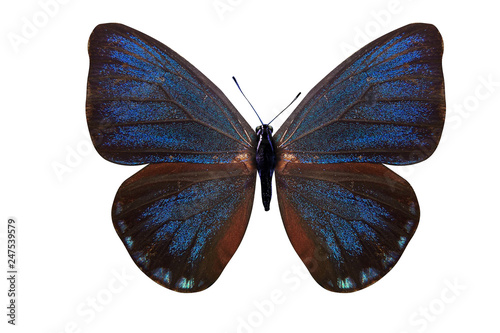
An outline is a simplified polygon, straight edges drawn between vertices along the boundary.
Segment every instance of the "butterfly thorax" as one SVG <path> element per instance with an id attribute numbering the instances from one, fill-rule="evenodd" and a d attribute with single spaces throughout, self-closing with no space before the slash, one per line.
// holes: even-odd
<path id="1" fill-rule="evenodd" d="M 266 211 L 269 211 L 272 189 L 272 177 L 275 169 L 276 163 L 275 143 L 272 137 L 273 128 L 268 125 L 263 125 L 256 128 L 257 137 L 256 160 L 257 169 L 261 180 L 261 187 L 263 204 Z"/>

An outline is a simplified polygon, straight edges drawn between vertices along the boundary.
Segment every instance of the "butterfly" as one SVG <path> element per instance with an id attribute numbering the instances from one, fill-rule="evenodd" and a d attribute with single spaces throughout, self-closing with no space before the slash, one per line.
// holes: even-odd
<path id="1" fill-rule="evenodd" d="M 98 153 L 108 161 L 126 165 L 148 165 L 120 185 L 112 207 L 112 220 L 117 233 L 137 266 L 149 277 L 164 287 L 181 292 L 196 292 L 206 289 L 216 281 L 240 244 L 251 215 L 257 172 L 260 176 L 264 208 L 269 211 L 272 181 L 274 173 L 280 212 L 291 244 L 315 280 L 325 289 L 336 292 L 350 292 L 362 289 L 381 279 L 396 264 L 415 232 L 419 219 L 419 207 L 415 193 L 409 183 L 382 164 L 405 165 L 421 162 L 433 153 L 440 139 L 445 117 L 445 103 L 442 64 L 443 43 L 440 33 L 433 25 L 417 23 L 404 26 L 377 39 L 359 50 L 332 71 L 309 92 L 274 135 L 271 126 L 263 124 L 254 131 L 221 91 L 196 68 L 168 47 L 143 33 L 121 24 L 99 24 L 91 34 L 88 47 L 90 59 L 86 107 L 87 122 L 93 143 Z"/>

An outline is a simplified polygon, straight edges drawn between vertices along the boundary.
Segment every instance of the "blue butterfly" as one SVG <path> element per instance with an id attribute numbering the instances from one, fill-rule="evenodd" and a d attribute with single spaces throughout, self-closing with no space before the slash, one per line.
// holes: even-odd
<path id="1" fill-rule="evenodd" d="M 120 24 L 104 24 L 96 27 L 89 40 L 90 68 L 88 82 L 86 111 L 89 129 L 94 145 L 101 156 L 112 162 L 128 165 L 149 164 L 123 183 L 116 194 L 112 210 L 114 227 L 137 266 L 154 281 L 174 291 L 194 292 L 206 289 L 216 281 L 241 242 L 251 214 L 257 171 L 261 178 L 264 209 L 269 210 L 272 177 L 275 172 L 279 208 L 291 243 L 313 277 L 323 287 L 334 292 L 350 292 L 362 289 L 379 280 L 396 264 L 417 228 L 419 217 L 419 207 L 414 191 L 407 182 L 382 164 L 405 165 L 419 162 L 431 156 L 439 141 L 445 118 L 444 83 L 442 69 L 442 40 L 437 28 L 428 24 L 411 24 L 391 32 L 362 48 L 331 72 L 312 89 L 275 134 L 269 125 L 261 125 L 254 131 L 220 90 L 196 68 L 168 47 L 141 32 Z"/>

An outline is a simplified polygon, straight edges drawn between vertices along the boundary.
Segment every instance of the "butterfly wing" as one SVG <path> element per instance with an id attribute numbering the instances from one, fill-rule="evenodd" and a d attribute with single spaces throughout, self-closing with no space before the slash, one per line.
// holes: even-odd
<path id="1" fill-rule="evenodd" d="M 349 292 L 361 289 L 379 280 L 395 265 L 417 228 L 419 217 L 419 209 L 416 197 L 410 185 L 403 179 L 383 165 L 366 163 L 312 164 L 288 163 L 276 176 L 278 199 L 280 209 L 287 233 L 294 248 L 307 267 L 314 278 L 322 287 L 335 292 Z"/>
<path id="2" fill-rule="evenodd" d="M 401 255 L 416 229 L 419 218 L 417 199 L 409 184 L 384 166 L 376 163 L 407 164 L 419 162 L 430 156 L 437 146 L 443 128 L 445 111 L 444 86 L 441 60 L 443 51 L 441 36 L 434 26 L 426 24 L 412 24 L 394 31 L 363 47 L 325 77 L 304 99 L 275 135 L 279 160 L 276 170 L 277 191 L 281 214 L 289 237 L 295 249 L 319 284 L 329 290 L 343 292 L 359 290 L 378 280 L 392 268 Z"/>
<path id="3" fill-rule="evenodd" d="M 441 35 L 433 25 L 425 24 L 411 24 L 396 30 L 372 42 L 355 53 L 330 73 L 312 89 L 275 135 L 276 142 L 283 158 L 304 163 L 379 162 L 391 164 L 409 164 L 418 162 L 430 156 L 438 144 L 444 123 L 445 109 L 444 84 L 441 61 L 443 51 Z"/>
<path id="4" fill-rule="evenodd" d="M 241 241 L 249 219 L 253 201 L 256 173 L 253 143 L 256 139 L 255 133 L 218 88 L 193 66 L 166 46 L 146 35 L 120 24 L 104 24 L 96 27 L 89 40 L 90 67 L 87 94 L 87 119 L 94 146 L 105 159 L 120 164 L 137 164 L 152 163 L 123 183 L 116 196 L 112 213 L 115 229 L 135 262 L 149 277 L 166 287 L 177 291 L 188 292 L 200 291 L 210 286 L 219 276 Z"/>
<path id="5" fill-rule="evenodd" d="M 215 282 L 239 245 L 247 226 L 253 203 L 256 172 L 247 169 L 244 163 L 223 164 L 162 163 L 149 165 L 124 182 L 117 193 L 113 206 L 112 215 L 114 225 L 117 232 L 133 259 L 143 272 L 158 283 L 170 289 L 182 292 L 193 292 L 206 289 Z"/>
<path id="6" fill-rule="evenodd" d="M 192 65 L 168 47 L 141 32 L 120 24 L 103 24 L 96 27 L 91 35 L 89 43 L 90 67 L 87 90 L 87 117 L 89 128 L 94 145 L 99 153 L 106 159 L 119 164 L 137 164 L 167 162 L 221 163 L 229 163 L 235 160 L 251 160 L 252 144 L 255 139 L 255 133 L 220 90 Z"/>

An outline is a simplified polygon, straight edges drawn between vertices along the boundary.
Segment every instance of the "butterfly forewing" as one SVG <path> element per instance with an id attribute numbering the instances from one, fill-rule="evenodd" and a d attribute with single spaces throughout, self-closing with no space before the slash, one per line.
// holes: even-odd
<path id="1" fill-rule="evenodd" d="M 170 289 L 183 292 L 192 292 L 206 289 L 215 282 L 240 243 L 247 226 L 252 207 L 255 188 L 255 172 L 248 170 L 244 164 L 208 164 L 163 163 L 149 165 L 123 183 L 117 193 L 113 206 L 112 218 L 116 230 L 132 258 L 145 274 L 160 284 Z"/>
<path id="2" fill-rule="evenodd" d="M 411 164 L 429 157 L 435 149 L 441 136 L 445 112 L 444 85 L 441 60 L 443 51 L 441 36 L 435 26 L 427 24 L 412 24 L 396 30 L 376 40 L 359 50 L 330 73 L 312 89 L 275 135 L 278 147 L 283 158 L 305 163 L 374 162 L 393 164 Z"/>
<path id="3" fill-rule="evenodd" d="M 220 90 L 200 72 L 183 58 L 166 46 L 141 32 L 120 24 L 102 24 L 95 28 L 89 40 L 90 67 L 87 91 L 87 119 L 94 146 L 103 157 L 114 162 L 124 164 L 137 164 L 167 162 L 221 163 L 229 163 L 235 160 L 252 160 L 252 146 L 256 134 Z"/>

